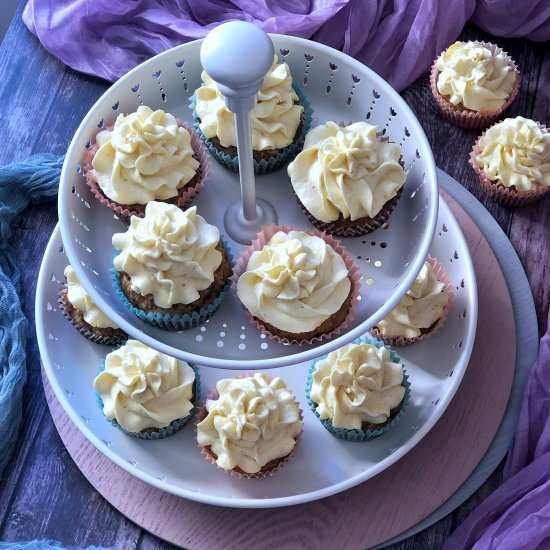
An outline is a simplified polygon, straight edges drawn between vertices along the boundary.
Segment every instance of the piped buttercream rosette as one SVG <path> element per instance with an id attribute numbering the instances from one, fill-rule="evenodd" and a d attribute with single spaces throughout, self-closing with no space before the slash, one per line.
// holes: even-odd
<path id="1" fill-rule="evenodd" d="M 330 121 L 312 129 L 306 137 L 303 150 L 288 167 L 288 173 L 298 203 L 310 222 L 318 229 L 328 234 L 343 237 L 354 237 L 370 233 L 384 224 L 392 213 L 401 195 L 406 178 L 399 145 L 377 132 L 377 127 L 365 122 L 342 122 L 338 124 Z"/>
<path id="2" fill-rule="evenodd" d="M 479 46 L 485 48 L 490 51 L 493 56 L 502 56 L 506 61 L 508 66 L 515 77 L 513 85 L 505 102 L 498 108 L 485 111 L 478 111 L 453 105 L 449 100 L 440 93 L 437 85 L 440 72 L 438 69 L 437 64 L 439 57 L 433 63 L 430 74 L 430 87 L 434 98 L 444 117 L 457 126 L 462 128 L 469 129 L 482 128 L 488 126 L 500 118 L 502 112 L 506 110 L 515 99 L 519 90 L 520 84 L 520 74 L 516 65 L 506 52 L 494 44 L 483 42 L 477 42 Z"/>
<path id="3" fill-rule="evenodd" d="M 422 270 L 415 282 L 421 289 L 415 289 L 418 298 L 423 299 L 428 302 L 428 306 L 435 316 L 435 320 L 427 327 L 416 327 L 421 333 L 416 336 L 409 337 L 400 335 L 391 335 L 385 334 L 375 325 L 370 331 L 371 335 L 387 344 L 398 347 L 408 346 L 416 342 L 420 342 L 427 337 L 436 334 L 443 326 L 447 318 L 453 302 L 454 294 L 452 283 L 442 265 L 434 258 L 428 256 L 425 262 L 429 264 L 431 273 L 423 277 L 425 280 L 418 281 L 423 274 Z M 440 305 L 436 302 L 437 297 L 433 295 L 433 290 L 430 286 L 430 275 L 434 278 L 437 285 L 439 294 L 443 294 L 446 298 L 446 303 Z M 401 306 L 401 301 L 396 308 L 402 307 L 406 310 L 405 315 L 409 321 L 410 312 L 406 306 Z M 405 295 L 404 299 L 414 303 L 414 298 L 406 296 Z M 398 309 L 395 309 L 388 315 L 391 316 Z M 422 292 L 425 288 L 429 292 Z M 396 319 L 394 323 L 399 323 Z"/>
<path id="4" fill-rule="evenodd" d="M 180 430 L 195 415 L 200 399 L 200 373 L 197 367 L 163 354 L 135 340 L 128 340 L 125 344 L 118 347 L 100 362 L 94 384 L 96 400 L 106 419 L 115 427 L 133 438 L 145 440 L 155 440 L 167 438 Z"/>
<path id="5" fill-rule="evenodd" d="M 402 417 L 407 407 L 411 392 L 407 374 L 400 358 L 391 347 L 367 335 L 314 361 L 309 369 L 306 384 L 306 399 L 312 411 L 326 429 L 333 435 L 341 439 L 354 442 L 368 441 L 383 434 L 392 428 Z"/>
<path id="6" fill-rule="evenodd" d="M 309 344 L 326 340 L 338 335 L 346 328 L 353 318 L 360 291 L 360 273 L 353 260 L 339 241 L 326 234 L 316 230 L 302 231 L 288 226 L 271 224 L 262 228 L 253 242 L 243 250 L 240 257 L 236 263 L 232 280 L 232 287 L 237 297 L 241 302 L 251 323 L 262 333 L 282 344 Z M 250 260 L 255 253 L 262 251 L 279 232 L 286 234 L 293 232 L 298 232 L 321 239 L 341 260 L 341 265 L 347 272 L 346 276 L 349 281 L 348 291 L 345 298 L 337 307 L 341 307 L 349 299 L 349 306 L 342 320 L 335 328 L 309 338 L 282 337 L 275 333 L 267 327 L 270 323 L 261 319 L 251 311 L 239 296 L 239 279 L 247 270 Z M 273 293 L 279 294 L 283 291 L 284 299 L 283 309 L 287 309 L 289 303 L 286 299 L 286 294 L 297 295 L 297 302 L 306 295 L 311 296 L 313 300 L 325 303 L 329 289 L 322 287 L 319 294 L 315 297 L 315 277 L 302 262 L 308 261 L 303 257 L 292 259 L 296 268 L 300 271 L 300 277 L 289 276 L 284 290 L 272 288 Z M 287 269 L 281 268 L 281 277 L 285 278 L 289 274 Z M 301 278 L 309 279 L 303 283 L 294 281 Z M 334 312 L 325 316 L 325 320 L 331 317 Z M 309 306 L 306 302 L 304 310 L 308 310 Z M 298 284 L 304 287 L 300 289 L 295 288 Z M 296 307 L 300 307 L 299 303 L 295 303 Z M 288 320 L 293 316 L 289 313 Z M 268 293 L 272 292 L 267 288 Z"/>
<path id="7" fill-rule="evenodd" d="M 174 119 L 178 128 L 184 129 L 190 136 L 188 155 L 179 155 L 188 157 L 188 162 L 192 162 L 193 168 L 186 166 L 182 173 L 183 180 L 188 178 L 190 169 L 195 170 L 195 174 L 183 184 L 171 182 L 173 188 L 170 197 L 166 198 L 157 197 L 149 200 L 160 200 L 183 208 L 194 199 L 207 182 L 211 169 L 209 155 L 207 150 L 193 128 L 179 119 Z M 108 197 L 98 181 L 92 162 L 100 149 L 97 137 L 87 150 L 82 161 L 82 171 L 87 184 L 97 200 L 109 208 L 118 216 L 127 220 L 133 215 L 143 217 L 148 200 L 141 202 L 146 194 L 155 195 L 155 189 L 148 189 L 140 198 L 138 189 L 129 200 L 134 200 L 138 198 L 139 202 L 124 203 L 119 197 L 118 201 Z M 148 154 L 152 157 L 148 164 L 140 163 L 140 155 L 136 156 L 136 151 L 131 151 L 129 156 L 131 160 L 123 159 L 129 171 L 140 171 L 134 166 L 144 164 L 143 170 L 147 181 L 144 185 L 149 187 L 154 180 L 156 171 L 175 172 L 177 167 L 171 167 L 162 168 L 161 164 L 160 155 Z M 163 154 L 169 155 L 177 153 L 178 147 L 168 143 L 160 147 Z M 107 161 L 114 155 L 113 151 L 108 151 L 105 156 Z M 116 125 L 110 125 L 105 130 L 112 132 Z M 154 147 L 158 147 L 158 140 L 151 138 Z M 164 179 L 173 180 L 173 174 L 168 174 Z M 163 185 L 162 194 L 167 195 L 167 188 Z M 149 145 L 145 144 L 143 148 L 149 153 Z M 121 184 L 127 176 L 121 175 Z"/>
<path id="8" fill-rule="evenodd" d="M 198 442 L 201 453 L 208 461 L 232 476 L 242 479 L 259 479 L 273 476 L 284 467 L 295 454 L 300 444 L 303 428 L 296 435 L 292 435 L 294 443 L 290 451 L 283 456 L 272 459 L 257 472 L 247 472 L 237 466 L 229 469 L 223 468 L 219 462 L 219 458 L 212 449 L 211 445 L 203 445 Z M 261 408 L 261 395 L 250 395 L 248 399 L 238 398 L 240 411 L 232 411 L 228 418 L 224 421 L 236 428 L 242 425 L 244 434 L 248 430 L 255 434 L 260 434 L 267 429 L 271 432 L 275 432 L 274 427 L 269 426 L 269 417 L 266 422 L 265 411 L 261 411 L 260 422 L 255 421 L 253 408 Z M 198 409 L 196 416 L 195 430 L 198 438 L 198 426 L 208 415 L 207 404 L 208 400 L 216 401 L 221 397 L 215 386 L 207 395 L 205 400 Z M 272 416 L 277 417 L 288 425 L 290 423 L 285 418 L 289 413 L 279 414 L 271 404 L 266 408 Z M 303 412 L 299 407 L 294 397 L 294 401 L 291 413 L 298 415 L 298 423 L 303 424 Z M 269 386 L 273 385 L 274 378 L 264 373 L 260 373 L 262 378 Z M 237 381 L 256 376 L 250 372 L 233 378 Z M 239 414 L 253 417 L 245 420 L 241 419 L 242 424 L 236 421 Z M 293 395 L 284 385 L 279 384 L 278 390 L 284 390 L 286 394 Z M 231 426 L 227 426 L 223 431 L 232 433 Z M 246 444 L 252 447 L 254 443 L 253 438 L 250 438 L 250 442 Z M 250 426 L 246 426 L 248 420 L 251 420 Z M 226 452 L 232 452 L 228 448 Z"/>
<path id="9" fill-rule="evenodd" d="M 506 186 L 496 181 L 490 180 L 482 168 L 478 165 L 477 158 L 481 153 L 480 146 L 480 142 L 485 139 L 488 133 L 505 121 L 499 121 L 483 132 L 475 142 L 469 157 L 469 162 L 479 178 L 481 186 L 485 193 L 494 201 L 504 206 L 515 207 L 525 206 L 537 201 L 550 192 L 550 186 L 534 186 L 535 188 L 527 190 L 519 190 L 514 186 Z M 522 159 L 526 152 L 529 157 L 529 147 L 536 145 L 525 140 L 522 146 L 523 152 L 519 156 L 517 152 L 509 151 L 509 157 L 516 163 L 524 163 L 524 166 L 517 167 L 518 172 L 523 172 L 543 167 L 550 171 L 549 164 L 542 159 L 538 167 L 534 167 L 532 160 L 526 158 Z M 542 134 L 548 135 L 548 130 L 545 125 L 539 123 L 531 120 Z M 519 132 L 514 132 L 514 139 L 519 138 Z"/>

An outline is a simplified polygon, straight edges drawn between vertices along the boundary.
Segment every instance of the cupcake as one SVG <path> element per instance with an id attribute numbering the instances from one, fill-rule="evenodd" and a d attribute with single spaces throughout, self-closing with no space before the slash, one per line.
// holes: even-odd
<path id="1" fill-rule="evenodd" d="M 375 337 L 395 346 L 405 346 L 421 340 L 428 336 L 436 333 L 442 326 L 446 318 L 452 302 L 452 286 L 443 268 L 435 259 L 428 257 L 413 284 L 395 308 L 374 327 L 371 332 Z"/>
<path id="2" fill-rule="evenodd" d="M 510 206 L 520 206 L 532 203 L 541 198 L 550 191 L 550 134 L 545 127 L 532 120 L 518 116 L 514 118 L 509 118 L 490 127 L 476 142 L 470 157 L 470 163 L 478 175 L 483 189 L 490 198 L 503 205 Z"/>
<path id="3" fill-rule="evenodd" d="M 288 174 L 299 204 L 313 225 L 329 234 L 348 237 L 363 235 L 376 229 L 386 221 L 397 203 L 407 176 L 400 162 L 401 152 L 399 145 L 378 139 L 376 127 L 364 122 L 358 122 L 342 127 L 331 121 L 323 125 L 313 128 L 306 136 L 303 150 L 288 167 Z"/>
<path id="4" fill-rule="evenodd" d="M 244 253 L 238 261 L 236 286 L 237 295 L 256 327 L 263 332 L 283 343 L 300 343 L 327 338 L 343 329 L 351 318 L 352 305 L 357 301 L 359 282 L 356 267 L 338 242 L 320 234 L 312 234 L 283 227 L 269 226 Z"/>
<path id="5" fill-rule="evenodd" d="M 197 441 L 206 457 L 228 473 L 248 478 L 258 478 L 273 474 L 285 465 L 296 449 L 302 430 L 301 412 L 294 396 L 280 377 L 272 378 L 262 372 L 250 376 L 234 379 L 225 379 L 217 382 L 216 391 L 211 394 L 198 414 L 197 433 Z"/>
<path id="6" fill-rule="evenodd" d="M 85 158 L 84 169 L 87 182 L 96 197 L 120 216 L 127 218 L 131 215 L 143 216 L 146 204 L 151 201 L 164 201 L 181 207 L 190 201 L 204 185 L 209 172 L 208 154 L 194 130 L 162 110 L 154 111 L 146 106 L 139 106 L 136 112 L 126 115 L 119 115 L 114 125 L 100 132 Z"/>
<path id="7" fill-rule="evenodd" d="M 95 304 L 80 283 L 72 266 L 68 265 L 64 271 L 66 283 L 58 295 L 58 301 L 64 315 L 82 335 L 95 343 L 109 345 L 115 345 L 124 341 L 128 338 L 127 334 L 105 315 Z"/>
<path id="8" fill-rule="evenodd" d="M 197 212 L 196 206 L 183 211 L 174 205 L 153 201 L 148 203 L 143 219 L 133 215 L 127 232 L 113 235 L 112 244 L 118 252 L 114 258 L 113 278 L 119 295 L 125 305 L 143 320 L 164 329 L 181 330 L 201 323 L 216 311 L 225 295 L 229 278 L 232 273 L 231 255 L 228 247 L 223 241 L 217 228 L 207 223 Z"/>
<path id="9" fill-rule="evenodd" d="M 188 363 L 161 353 L 135 340 L 128 340 L 125 344 L 108 354 L 101 364 L 93 385 L 100 406 L 106 418 L 115 426 L 131 436 L 142 439 L 161 439 L 173 434 L 183 427 L 195 412 L 195 406 L 199 399 L 200 391 L 200 380 L 197 372 Z"/>
<path id="10" fill-rule="evenodd" d="M 388 347 L 373 339 L 366 337 L 336 350 L 314 362 L 309 372 L 306 390 L 307 399 L 311 409 L 330 433 L 342 439 L 350 441 L 364 441 L 376 437 L 389 430 L 404 413 L 410 394 L 409 384 L 399 357 Z"/>
<path id="11" fill-rule="evenodd" d="M 455 42 L 437 58 L 432 67 L 430 82 L 433 95 L 444 116 L 457 126 L 465 128 L 478 128 L 487 126 L 498 119 L 503 111 L 511 104 L 518 92 L 520 80 L 519 72 L 514 62 L 499 48 L 494 45 L 483 42 Z"/>
<path id="12" fill-rule="evenodd" d="M 257 102 L 250 114 L 250 123 L 254 164 L 256 174 L 267 173 L 277 169 L 296 154 L 303 144 L 304 136 L 311 122 L 311 111 L 309 103 L 299 88 L 294 85 L 290 70 L 286 63 L 279 64 L 275 55 L 272 66 L 266 75 L 257 96 Z M 234 114 L 226 107 L 224 97 L 219 91 L 216 83 L 204 71 L 202 75 L 203 85 L 196 90 L 191 102 L 196 128 L 201 138 L 216 159 L 233 171 L 238 171 L 237 145 Z"/>

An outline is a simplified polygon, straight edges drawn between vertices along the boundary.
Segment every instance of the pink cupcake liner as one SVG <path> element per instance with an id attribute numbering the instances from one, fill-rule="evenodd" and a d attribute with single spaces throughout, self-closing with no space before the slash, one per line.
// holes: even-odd
<path id="1" fill-rule="evenodd" d="M 184 186 L 178 190 L 178 195 L 170 199 L 161 201 L 175 204 L 180 208 L 182 208 L 193 200 L 206 183 L 210 174 L 211 166 L 208 152 L 201 140 L 193 128 L 181 120 L 177 119 L 178 125 L 188 131 L 191 137 L 191 146 L 200 164 L 195 177 L 197 182 Z M 86 152 L 83 159 L 82 166 L 83 174 L 87 184 L 98 201 L 112 210 L 115 214 L 124 219 L 128 219 L 133 215 L 140 217 L 144 217 L 144 212 L 133 210 L 122 204 L 116 202 L 106 197 L 102 190 L 91 175 L 92 165 L 92 161 L 98 149 L 98 145 L 95 141 Z M 114 124 L 106 128 L 108 130 L 113 130 Z"/>
<path id="2" fill-rule="evenodd" d="M 78 332 L 89 340 L 97 344 L 113 346 L 120 344 L 128 339 L 128 335 L 121 329 L 113 329 L 119 331 L 119 335 L 107 336 L 99 335 L 91 331 L 76 321 L 66 309 L 67 291 L 65 286 L 58 294 L 58 303 L 63 315 L 75 328 Z"/>
<path id="3" fill-rule="evenodd" d="M 485 193 L 494 201 L 504 206 L 519 207 L 534 203 L 542 198 L 550 191 L 550 187 L 544 187 L 540 189 L 525 191 L 518 191 L 514 189 L 497 183 L 488 179 L 482 169 L 477 165 L 476 158 L 480 153 L 479 142 L 486 134 L 486 129 L 478 138 L 474 144 L 469 159 L 469 163 L 473 168 L 479 178 L 481 186 Z M 546 126 L 537 122 L 542 131 L 547 131 Z M 500 121 L 495 123 L 492 127 L 501 122 Z"/>
<path id="4" fill-rule="evenodd" d="M 433 95 L 443 115 L 456 126 L 467 129 L 474 129 L 488 126 L 500 118 L 501 114 L 507 109 L 514 100 L 519 90 L 520 84 L 520 73 L 515 63 L 504 50 L 493 44 L 485 42 L 477 42 L 488 49 L 495 55 L 502 54 L 506 57 L 508 64 L 512 69 L 516 75 L 515 83 L 508 99 L 500 109 L 490 112 L 479 112 L 468 110 L 461 111 L 444 98 L 437 89 L 437 78 L 438 74 L 437 65 L 437 58 L 433 63 L 430 75 L 430 87 Z"/>
<path id="5" fill-rule="evenodd" d="M 323 341 L 339 335 L 349 324 L 354 319 L 354 313 L 358 300 L 360 285 L 360 273 L 353 260 L 340 242 L 323 232 L 316 230 L 303 230 L 288 226 L 271 224 L 262 228 L 250 245 L 243 250 L 235 265 L 232 280 L 232 288 L 237 298 L 237 282 L 239 278 L 246 270 L 249 260 L 253 253 L 262 249 L 278 231 L 288 232 L 293 231 L 301 231 L 321 238 L 334 249 L 334 251 L 342 257 L 346 266 L 352 285 L 352 295 L 349 310 L 342 324 L 330 332 L 319 335 L 309 339 L 300 340 L 284 338 L 270 332 L 260 321 L 253 317 L 246 307 L 241 303 L 250 322 L 262 333 L 281 344 L 310 344 Z"/>
<path id="6" fill-rule="evenodd" d="M 370 331 L 371 335 L 389 345 L 396 347 L 404 347 L 423 340 L 428 337 L 437 333 L 445 323 L 452 305 L 454 297 L 454 292 L 452 283 L 442 265 L 434 258 L 429 255 L 426 259 L 432 268 L 437 280 L 444 284 L 443 292 L 447 295 L 449 299 L 447 304 L 443 309 L 439 318 L 434 326 L 426 333 L 413 338 L 406 338 L 402 336 L 394 337 L 385 337 L 375 325 Z"/>
<path id="7" fill-rule="evenodd" d="M 255 473 L 246 473 L 242 471 L 233 470 L 225 470 L 217 464 L 217 459 L 214 454 L 208 448 L 198 445 L 203 456 L 214 465 L 229 475 L 242 479 L 258 479 L 270 477 L 282 469 L 295 454 L 300 443 L 303 431 L 303 427 L 301 433 L 296 437 L 294 446 L 288 455 L 279 459 L 279 463 L 274 467 L 266 471 L 262 471 Z M 197 430 L 197 426 L 207 416 L 206 403 L 207 399 L 216 400 L 219 398 L 219 394 L 215 386 L 207 395 L 205 400 L 201 405 L 196 414 L 195 432 Z M 247 378 L 253 376 L 252 372 L 234 377 L 237 379 Z M 299 407 L 299 418 L 303 424 L 303 411 Z"/>

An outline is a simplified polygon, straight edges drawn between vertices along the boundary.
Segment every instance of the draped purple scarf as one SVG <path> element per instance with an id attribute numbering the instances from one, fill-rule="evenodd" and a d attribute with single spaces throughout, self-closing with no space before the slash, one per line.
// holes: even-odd
<path id="1" fill-rule="evenodd" d="M 114 81 L 144 60 L 179 44 L 202 37 L 220 22 L 231 20 L 245 20 L 256 24 L 268 32 L 293 35 L 318 41 L 345 52 L 369 66 L 400 91 L 424 73 L 438 54 L 455 40 L 467 20 L 471 19 L 482 28 L 497 36 L 524 37 L 541 41 L 550 39 L 550 2 L 546 0 L 257 0 L 29 0 L 23 18 L 28 28 L 37 36 L 48 51 L 76 70 Z"/>

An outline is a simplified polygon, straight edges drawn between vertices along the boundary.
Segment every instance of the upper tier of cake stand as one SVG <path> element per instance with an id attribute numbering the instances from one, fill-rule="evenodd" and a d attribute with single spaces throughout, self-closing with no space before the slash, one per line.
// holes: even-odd
<path id="1" fill-rule="evenodd" d="M 111 234 L 125 231 L 128 225 L 95 199 L 84 182 L 80 162 L 99 130 L 114 122 L 118 114 L 133 112 L 141 104 L 163 109 L 188 122 L 192 121 L 188 99 L 201 84 L 200 41 L 182 45 L 148 60 L 119 80 L 94 105 L 76 132 L 65 158 L 59 192 L 59 219 L 66 253 L 84 287 L 101 309 L 131 336 L 166 353 L 194 363 L 216 367 L 239 369 L 271 368 L 305 361 L 336 349 L 363 334 L 392 309 L 411 285 L 422 266 L 434 234 L 438 210 L 437 180 L 433 155 L 421 126 L 408 106 L 388 84 L 364 65 L 342 53 L 320 44 L 295 37 L 271 35 L 278 57 L 289 64 L 295 83 L 300 86 L 311 102 L 315 124 L 329 120 L 347 122 L 364 120 L 377 126 L 380 133 L 401 146 L 407 178 L 402 195 L 387 224 L 371 234 L 342 241 L 361 271 L 361 291 L 353 322 L 337 338 L 311 345 L 282 345 L 262 336 L 250 323 L 236 297 L 230 292 L 217 312 L 204 325 L 179 333 L 164 331 L 144 323 L 123 306 L 113 289 L 110 273 L 112 262 Z M 233 174 L 212 159 L 212 173 L 205 187 L 193 202 L 199 213 L 222 231 L 225 208 L 240 197 L 238 174 Z M 256 193 L 276 207 L 279 223 L 306 230 L 313 229 L 296 202 L 286 171 L 283 167 L 277 173 L 256 177 Z M 227 238 L 234 256 L 238 257 L 243 246 Z"/>

